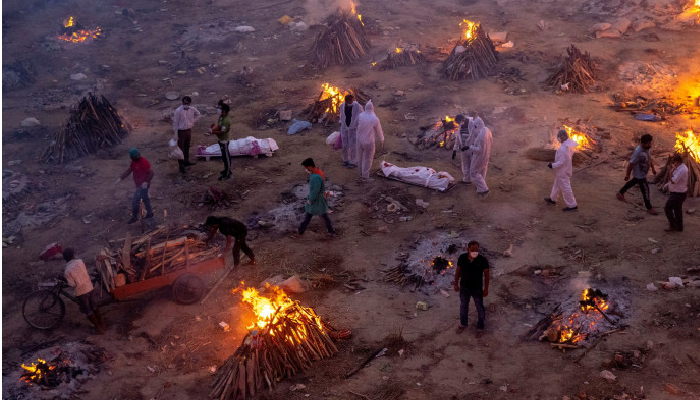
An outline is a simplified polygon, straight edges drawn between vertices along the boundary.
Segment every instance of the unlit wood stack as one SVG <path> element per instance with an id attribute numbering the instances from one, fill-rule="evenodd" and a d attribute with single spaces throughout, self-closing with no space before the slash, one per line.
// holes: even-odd
<path id="1" fill-rule="evenodd" d="M 346 65 L 366 55 L 370 47 L 370 43 L 368 39 L 362 23 L 357 16 L 345 11 L 339 11 L 328 17 L 324 29 L 318 33 L 310 51 L 310 55 L 313 65 L 319 68 L 324 68 L 336 65 Z"/>
<path id="2" fill-rule="evenodd" d="M 493 75 L 497 72 L 498 56 L 492 41 L 482 27 L 478 25 L 475 31 L 475 38 L 470 42 L 466 41 L 460 42 L 455 46 L 449 56 L 443 63 L 440 70 L 440 74 L 444 77 L 454 80 L 469 78 L 474 80 Z"/>
<path id="3" fill-rule="evenodd" d="M 546 81 L 547 85 L 559 90 L 561 89 L 562 85 L 569 85 L 566 91 L 574 93 L 588 93 L 587 87 L 595 82 L 597 74 L 597 66 L 588 52 L 582 53 L 576 46 L 572 45 L 567 50 L 568 57 L 555 69 Z"/>
<path id="4" fill-rule="evenodd" d="M 42 161 L 49 163 L 61 163 L 75 159 L 94 153 L 98 150 L 115 146 L 122 143 L 122 138 L 128 134 L 131 129 L 130 125 L 122 119 L 118 112 L 103 95 L 99 99 L 91 93 L 83 98 L 77 105 L 70 110 L 70 116 L 66 124 L 58 133 L 54 134 L 53 140 L 42 156 Z"/>
<path id="5" fill-rule="evenodd" d="M 693 158 L 692 153 L 687 150 L 680 152 L 688 169 L 688 197 L 700 197 L 700 163 L 697 159 Z M 671 177 L 671 156 L 669 156 L 665 165 L 659 172 L 656 177 L 655 182 L 661 186 L 669 182 Z"/>
<path id="6" fill-rule="evenodd" d="M 398 52 L 389 53 L 386 59 L 379 63 L 379 69 L 382 71 L 394 69 L 400 66 L 409 66 L 423 64 L 427 62 L 427 60 L 421 52 L 412 50 L 402 49 Z"/>
<path id="7" fill-rule="evenodd" d="M 278 382 L 310 368 L 313 361 L 328 358 L 338 352 L 337 348 L 326 332 L 320 319 L 312 309 L 296 304 L 283 310 L 278 310 L 278 315 L 272 318 L 273 322 L 265 330 L 254 335 L 250 333 L 245 336 L 240 346 L 222 365 L 214 382 L 210 397 L 216 399 L 241 399 L 254 396 L 267 388 L 271 390 Z"/>

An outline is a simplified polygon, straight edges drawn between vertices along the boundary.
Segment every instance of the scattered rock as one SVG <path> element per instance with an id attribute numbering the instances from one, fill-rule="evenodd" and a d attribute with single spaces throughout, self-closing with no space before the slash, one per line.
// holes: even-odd
<path id="1" fill-rule="evenodd" d="M 306 389 L 306 386 L 303 384 L 295 384 L 290 387 L 290 391 L 294 392 L 294 391 Z"/>
<path id="2" fill-rule="evenodd" d="M 654 342 L 650 340 L 649 339 L 646 343 L 646 349 L 649 350 L 653 349 L 654 347 Z"/>
<path id="3" fill-rule="evenodd" d="M 603 370 L 600 374 L 601 377 L 610 383 L 614 382 L 616 380 L 616 376 L 611 372 L 607 370 Z"/>
<path id="4" fill-rule="evenodd" d="M 506 257 L 512 257 L 513 245 L 514 244 L 510 244 L 508 249 L 504 251 L 503 255 Z"/>
<path id="5" fill-rule="evenodd" d="M 24 127 L 32 127 L 41 125 L 41 122 L 37 119 L 33 117 L 28 117 L 30 118 L 26 118 L 21 122 L 21 126 Z"/>
<path id="6" fill-rule="evenodd" d="M 651 251 L 651 254 L 656 254 L 660 252 L 662 250 L 658 247 L 654 247 Z"/>
<path id="7" fill-rule="evenodd" d="M 394 92 L 393 95 L 396 96 L 400 97 L 405 96 L 405 93 L 402 91 L 398 90 Z"/>
<path id="8" fill-rule="evenodd" d="M 178 100 L 179 98 L 180 97 L 178 92 L 170 91 L 165 94 L 165 98 L 168 100 L 175 101 L 173 100 Z"/>
<path id="9" fill-rule="evenodd" d="M 388 234 L 389 232 L 388 226 L 384 225 L 382 225 L 376 230 L 380 233 L 384 233 Z"/>
<path id="10" fill-rule="evenodd" d="M 681 389 L 676 386 L 672 384 L 668 383 L 667 382 L 664 386 L 664 389 L 669 393 L 674 394 L 672 395 L 677 395 L 681 394 Z"/>
<path id="11" fill-rule="evenodd" d="M 636 32 L 638 32 L 645 29 L 655 28 L 656 26 L 655 22 L 654 22 L 650 20 L 637 20 L 632 23 L 632 29 Z"/>
<path id="12" fill-rule="evenodd" d="M 254 32 L 255 30 L 255 28 L 251 26 L 238 26 L 234 28 L 234 31 L 239 32 L 247 33 L 248 32 Z"/>
<path id="13" fill-rule="evenodd" d="M 696 209 L 694 208 L 690 208 L 686 210 L 686 213 L 690 215 L 694 214 L 696 211 Z"/>
<path id="14" fill-rule="evenodd" d="M 646 288 L 650 291 L 656 291 L 659 289 L 652 283 L 651 283 L 646 286 Z"/>
<path id="15" fill-rule="evenodd" d="M 428 208 L 429 204 L 430 203 L 423 201 L 425 200 L 420 199 L 416 199 L 416 205 L 424 208 Z"/>
<path id="16" fill-rule="evenodd" d="M 542 30 L 546 30 L 550 28 L 551 26 L 549 23 L 542 19 L 537 23 L 537 26 Z"/>
<path id="17" fill-rule="evenodd" d="M 674 285 L 679 287 L 683 287 L 683 283 L 681 278 L 679 277 L 669 277 L 668 282 Z"/>
<path id="18" fill-rule="evenodd" d="M 87 79 L 87 75 L 86 75 L 82 73 L 78 73 L 74 74 L 71 74 L 70 77 L 71 80 L 78 81 L 82 80 Z"/>

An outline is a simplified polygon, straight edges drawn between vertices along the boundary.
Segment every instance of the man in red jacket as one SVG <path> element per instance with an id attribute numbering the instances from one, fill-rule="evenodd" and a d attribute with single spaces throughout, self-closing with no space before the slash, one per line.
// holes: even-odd
<path id="1" fill-rule="evenodd" d="M 129 150 L 129 154 L 132 161 L 129 167 L 116 182 L 118 183 L 129 176 L 133 171 L 133 178 L 136 188 L 132 201 L 132 218 L 126 223 L 131 224 L 138 221 L 138 215 L 140 207 L 140 202 L 143 201 L 147 213 L 145 218 L 152 218 L 153 214 L 148 193 L 151 181 L 154 175 L 149 162 L 143 157 L 141 157 L 139 150 L 133 148 Z"/>

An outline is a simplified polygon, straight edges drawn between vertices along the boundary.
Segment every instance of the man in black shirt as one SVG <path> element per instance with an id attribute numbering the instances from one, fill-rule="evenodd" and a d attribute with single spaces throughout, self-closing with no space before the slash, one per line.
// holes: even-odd
<path id="1" fill-rule="evenodd" d="M 471 241 L 468 245 L 468 253 L 462 254 L 458 259 L 455 275 L 454 290 L 460 294 L 460 324 L 457 329 L 457 333 L 461 333 L 466 328 L 468 321 L 468 315 L 470 298 L 473 298 L 478 315 L 477 330 L 477 337 L 481 337 L 483 334 L 485 319 L 485 308 L 483 304 L 483 298 L 488 295 L 489 281 L 489 264 L 487 259 L 483 256 L 479 254 L 479 243 L 475 241 Z"/>
<path id="2" fill-rule="evenodd" d="M 225 236 L 227 241 L 223 253 L 225 254 L 231 247 L 232 238 L 235 239 L 232 252 L 234 263 L 234 268 L 238 267 L 240 260 L 240 253 L 241 251 L 250 258 L 250 263 L 255 264 L 255 257 L 252 251 L 245 242 L 245 238 L 247 234 L 246 226 L 241 222 L 232 218 L 209 216 L 204 224 L 210 229 L 208 242 L 212 240 L 218 230 Z"/>

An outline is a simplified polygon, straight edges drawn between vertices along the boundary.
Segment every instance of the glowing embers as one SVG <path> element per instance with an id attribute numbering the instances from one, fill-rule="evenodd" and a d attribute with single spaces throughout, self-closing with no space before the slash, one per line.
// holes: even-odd
<path id="1" fill-rule="evenodd" d="M 687 153 L 696 163 L 700 163 L 700 135 L 696 134 L 692 129 L 688 129 L 687 131 L 681 132 L 676 133 L 676 142 L 674 148 L 677 151 L 681 153 Z"/>
<path id="2" fill-rule="evenodd" d="M 22 375 L 19 380 L 29 385 L 38 385 L 44 388 L 54 388 L 64 383 L 70 382 L 70 380 L 83 373 L 83 369 L 72 366 L 70 361 L 62 360 L 57 357 L 54 361 L 48 362 L 42 358 L 37 358 L 37 362 L 31 362 L 30 365 L 21 364 L 21 368 L 24 370 Z"/>
<path id="3" fill-rule="evenodd" d="M 419 134 L 418 135 L 415 144 L 416 148 L 420 150 L 434 148 L 443 148 L 451 150 L 453 148 L 455 141 L 455 135 L 458 134 L 459 126 L 452 117 L 446 116 L 442 119 L 441 119 L 426 128 L 420 128 L 425 131 Z"/>
<path id="4" fill-rule="evenodd" d="M 102 31 L 99 27 L 92 29 L 83 28 L 75 22 L 74 17 L 70 16 L 69 18 L 63 21 L 63 29 L 62 34 L 58 36 L 58 39 L 64 41 L 74 43 L 80 43 L 89 40 L 97 39 L 101 35 Z"/>

